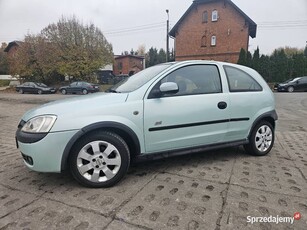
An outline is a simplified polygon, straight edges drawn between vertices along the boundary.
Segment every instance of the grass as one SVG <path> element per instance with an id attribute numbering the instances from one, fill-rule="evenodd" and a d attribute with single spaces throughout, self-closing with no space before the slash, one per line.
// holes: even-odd
<path id="1" fill-rule="evenodd" d="M 0 87 L 9 86 L 10 80 L 0 80 Z"/>

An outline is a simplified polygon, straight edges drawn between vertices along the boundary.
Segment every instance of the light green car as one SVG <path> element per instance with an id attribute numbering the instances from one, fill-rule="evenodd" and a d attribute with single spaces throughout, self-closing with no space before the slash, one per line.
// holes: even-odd
<path id="1" fill-rule="evenodd" d="M 254 70 L 243 66 L 220 62 L 210 61 L 185 61 L 157 65 L 144 70 L 113 87 L 105 93 L 101 93 L 52 102 L 29 111 L 21 119 L 16 134 L 17 144 L 22 154 L 25 163 L 30 169 L 41 172 L 61 172 L 68 167 L 76 180 L 83 185 L 91 187 L 108 187 L 114 185 L 122 179 L 128 170 L 131 160 L 154 159 L 161 157 L 176 155 L 232 146 L 244 145 L 247 153 L 259 156 L 265 155 L 273 148 L 275 123 L 277 117 L 273 93 L 262 77 Z"/>

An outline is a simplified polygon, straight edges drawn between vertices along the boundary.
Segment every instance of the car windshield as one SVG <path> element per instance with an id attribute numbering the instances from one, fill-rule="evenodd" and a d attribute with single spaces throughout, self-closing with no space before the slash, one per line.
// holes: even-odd
<path id="1" fill-rule="evenodd" d="M 294 79 L 292 78 L 290 79 L 289 79 L 281 83 L 281 84 L 285 84 L 292 81 Z"/>
<path id="2" fill-rule="evenodd" d="M 294 78 L 294 79 L 289 82 L 295 82 L 301 78 Z"/>
<path id="3" fill-rule="evenodd" d="M 125 79 L 109 89 L 105 92 L 125 93 L 131 92 L 139 88 L 156 76 L 158 74 L 170 66 L 173 63 L 169 63 L 165 64 L 162 64 L 151 67 L 139 72 L 134 75 L 130 77 Z"/>

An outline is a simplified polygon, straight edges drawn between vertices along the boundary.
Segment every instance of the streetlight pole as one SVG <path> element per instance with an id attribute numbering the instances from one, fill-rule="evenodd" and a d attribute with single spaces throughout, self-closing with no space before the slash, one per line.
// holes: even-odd
<path id="1" fill-rule="evenodd" d="M 166 9 L 167 17 L 167 27 L 166 42 L 166 62 L 170 61 L 169 60 L 169 11 L 170 10 Z"/>

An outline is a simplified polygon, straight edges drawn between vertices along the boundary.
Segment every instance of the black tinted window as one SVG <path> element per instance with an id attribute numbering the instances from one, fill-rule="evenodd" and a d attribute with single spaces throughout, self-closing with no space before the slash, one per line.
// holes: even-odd
<path id="1" fill-rule="evenodd" d="M 230 92 L 237 92 L 256 91 L 262 91 L 262 88 L 258 82 L 248 74 L 245 72 L 237 68 L 229 66 L 224 66 L 225 71 L 227 76 L 228 84 Z"/>

